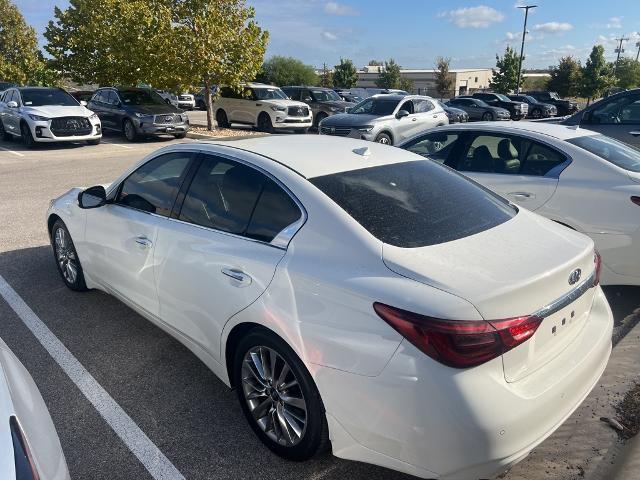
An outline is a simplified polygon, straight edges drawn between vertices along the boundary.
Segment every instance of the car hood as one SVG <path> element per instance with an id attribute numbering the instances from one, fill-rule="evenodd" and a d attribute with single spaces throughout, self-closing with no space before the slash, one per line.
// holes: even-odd
<path id="1" fill-rule="evenodd" d="M 265 104 L 283 107 L 304 107 L 308 108 L 309 106 L 305 103 L 299 101 L 282 99 L 269 99 L 265 100 L 259 100 L 255 101 Z"/>
<path id="2" fill-rule="evenodd" d="M 360 114 L 340 113 L 327 118 L 322 121 L 322 126 L 358 126 L 370 124 L 386 118 L 391 118 L 391 116 L 384 117 L 375 115 L 365 114 Z"/>
<path id="3" fill-rule="evenodd" d="M 80 105 L 76 106 L 42 106 L 32 107 L 28 106 L 22 107 L 21 111 L 25 114 L 32 114 L 50 118 L 73 116 L 83 117 L 87 117 L 93 114 L 93 112 L 85 107 Z"/>

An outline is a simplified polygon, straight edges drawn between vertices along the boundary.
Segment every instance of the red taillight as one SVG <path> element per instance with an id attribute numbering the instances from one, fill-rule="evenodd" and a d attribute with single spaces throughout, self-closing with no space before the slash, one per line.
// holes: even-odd
<path id="1" fill-rule="evenodd" d="M 376 313 L 405 338 L 425 354 L 443 364 L 455 368 L 467 368 L 479 365 L 497 357 L 528 340 L 535 332 L 543 319 L 535 316 L 526 316 L 494 321 L 459 321 L 438 319 L 420 315 L 376 302 L 373 306 Z"/>
<path id="2" fill-rule="evenodd" d="M 633 203 L 640 206 L 640 196 L 631 196 L 630 198 Z"/>
<path id="3" fill-rule="evenodd" d="M 594 252 L 595 275 L 593 286 L 594 285 L 595 286 L 599 285 L 602 264 L 601 257 L 598 251 L 596 249 Z"/>

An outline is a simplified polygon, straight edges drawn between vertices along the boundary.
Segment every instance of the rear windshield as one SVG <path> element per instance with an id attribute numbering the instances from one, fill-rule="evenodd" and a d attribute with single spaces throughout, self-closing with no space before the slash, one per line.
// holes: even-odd
<path id="1" fill-rule="evenodd" d="M 457 240 L 489 229 L 507 221 L 516 215 L 517 211 L 504 200 L 446 167 L 441 166 L 430 160 L 420 160 L 373 167 L 312 178 L 311 182 L 334 201 L 374 236 L 385 243 L 404 248 L 422 247 Z"/>
<path id="2" fill-rule="evenodd" d="M 603 135 L 576 137 L 567 141 L 592 153 L 614 164 L 619 167 L 632 172 L 640 172 L 640 151 L 636 148 L 614 139 Z"/>

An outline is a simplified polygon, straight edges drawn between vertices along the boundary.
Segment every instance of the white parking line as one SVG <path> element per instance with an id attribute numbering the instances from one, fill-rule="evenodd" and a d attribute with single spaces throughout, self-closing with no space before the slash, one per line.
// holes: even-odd
<path id="1" fill-rule="evenodd" d="M 135 147 L 120 144 L 103 141 L 102 139 L 101 143 L 115 146 L 120 147 L 126 149 L 132 149 Z"/>
<path id="2" fill-rule="evenodd" d="M 125 444 L 156 480 L 184 480 L 184 476 L 179 471 L 96 380 L 92 376 L 54 334 L 47 327 L 7 282 L 4 278 L 0 275 L 0 294 L 43 346 Z"/>
<path id="3" fill-rule="evenodd" d="M 24 154 L 2 147 L 0 147 L 0 150 L 2 150 L 12 154 L 20 157 L 24 157 Z"/>

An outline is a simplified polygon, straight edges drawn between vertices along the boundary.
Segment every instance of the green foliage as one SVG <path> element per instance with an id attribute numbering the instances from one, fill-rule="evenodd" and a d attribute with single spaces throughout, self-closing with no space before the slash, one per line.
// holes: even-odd
<path id="1" fill-rule="evenodd" d="M 405 91 L 409 93 L 413 92 L 414 85 L 414 81 L 410 79 L 402 77 L 399 82 L 398 87 L 400 89 Z"/>
<path id="2" fill-rule="evenodd" d="M 435 75 L 436 79 L 436 89 L 442 98 L 443 97 L 452 94 L 453 84 L 454 80 L 449 71 L 451 58 L 438 57 L 436 60 L 436 71 Z"/>
<path id="3" fill-rule="evenodd" d="M 334 87 L 348 89 L 356 86 L 358 79 L 357 70 L 353 63 L 350 59 L 345 59 L 341 58 L 339 64 L 334 66 L 333 79 L 333 83 Z"/>
<path id="4" fill-rule="evenodd" d="M 516 90 L 518 85 L 519 57 L 511 46 L 507 46 L 503 57 L 496 55 L 496 64 L 497 70 L 493 69 L 493 76 L 489 86 L 494 92 L 506 94 Z"/>
<path id="5" fill-rule="evenodd" d="M 396 63 L 394 59 L 390 59 L 389 62 L 385 61 L 384 67 L 381 71 L 378 77 L 375 82 L 378 88 L 392 89 L 396 89 L 400 88 L 400 82 L 401 78 L 400 71 L 401 67 Z"/>
<path id="6" fill-rule="evenodd" d="M 548 81 L 549 81 L 548 77 L 528 77 L 523 75 L 523 78 L 521 86 L 521 91 L 543 90 L 547 90 Z"/>
<path id="7" fill-rule="evenodd" d="M 326 68 L 326 64 L 324 64 L 323 67 L 322 74 L 321 72 L 319 80 L 320 82 L 320 86 L 327 88 L 332 88 L 333 86 L 333 72 L 332 72 Z"/>
<path id="8" fill-rule="evenodd" d="M 582 80 L 580 90 L 581 95 L 587 99 L 598 98 L 602 95 L 605 90 L 615 84 L 615 79 L 612 74 L 612 68 L 606 61 L 604 55 L 604 47 L 601 45 L 595 45 L 582 71 Z"/>
<path id="9" fill-rule="evenodd" d="M 382 66 L 385 64 L 381 61 L 375 60 L 370 60 L 367 65 L 370 66 Z"/>
<path id="10" fill-rule="evenodd" d="M 38 52 L 38 62 L 30 74 L 29 83 L 30 85 L 41 86 L 50 86 L 61 87 L 63 82 L 59 72 L 54 67 L 51 60 L 44 58 L 40 52 Z"/>
<path id="11" fill-rule="evenodd" d="M 20 84 L 24 84 L 28 82 L 35 71 L 40 67 L 40 63 L 36 32 L 33 28 L 27 25 L 22 15 L 16 6 L 9 0 L 0 0 L 0 80 Z"/>
<path id="12" fill-rule="evenodd" d="M 560 58 L 558 65 L 551 68 L 550 77 L 546 87 L 551 91 L 555 91 L 562 97 L 577 97 L 580 93 L 580 86 L 582 81 L 581 76 L 581 65 L 579 61 L 570 56 Z"/>
<path id="13" fill-rule="evenodd" d="M 293 57 L 277 56 L 273 56 L 263 64 L 257 80 L 261 82 L 268 83 L 280 86 L 293 85 L 305 85 L 314 86 L 319 83 L 319 78 L 312 66 L 306 65 L 301 61 Z"/>
<path id="14" fill-rule="evenodd" d="M 620 58 L 616 71 L 617 83 L 618 87 L 627 89 L 639 87 L 640 85 L 640 62 L 628 57 Z"/>

